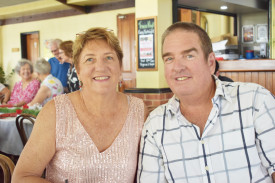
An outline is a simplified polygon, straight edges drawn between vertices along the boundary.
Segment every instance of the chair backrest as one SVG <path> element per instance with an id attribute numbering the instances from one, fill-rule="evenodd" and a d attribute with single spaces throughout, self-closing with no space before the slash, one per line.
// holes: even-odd
<path id="1" fill-rule="evenodd" d="M 0 182 L 6 183 L 10 183 L 11 181 L 11 179 L 15 166 L 12 160 L 8 157 L 4 155 L 0 154 L 0 167 L 2 168 L 4 176 L 4 181 L 0 180 Z"/>
<path id="2" fill-rule="evenodd" d="M 16 117 L 16 126 L 18 131 L 24 147 L 25 145 L 26 144 L 28 139 L 26 135 L 24 127 L 24 123 L 22 123 L 26 120 L 30 121 L 33 125 L 35 123 L 35 119 L 34 121 L 35 117 L 32 115 L 26 114 L 22 114 Z"/>

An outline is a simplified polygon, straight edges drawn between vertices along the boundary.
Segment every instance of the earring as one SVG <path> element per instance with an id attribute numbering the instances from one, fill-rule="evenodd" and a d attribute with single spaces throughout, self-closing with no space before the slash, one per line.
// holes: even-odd
<path id="1" fill-rule="evenodd" d="M 79 87 L 82 88 L 83 84 L 83 82 L 81 81 L 79 81 Z"/>

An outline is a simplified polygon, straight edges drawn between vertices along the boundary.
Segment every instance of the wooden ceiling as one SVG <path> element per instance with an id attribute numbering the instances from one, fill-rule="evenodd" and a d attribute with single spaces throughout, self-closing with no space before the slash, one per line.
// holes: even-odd
<path id="1" fill-rule="evenodd" d="M 94 6 L 98 6 L 98 5 L 114 3 L 126 1 L 128 0 L 3 0 L 1 1 L 0 2 L 0 20 L 19 17 L 33 15 L 42 13 L 46 13 L 72 9 L 75 9 L 83 12 L 84 13 L 88 13 L 88 9 Z"/>

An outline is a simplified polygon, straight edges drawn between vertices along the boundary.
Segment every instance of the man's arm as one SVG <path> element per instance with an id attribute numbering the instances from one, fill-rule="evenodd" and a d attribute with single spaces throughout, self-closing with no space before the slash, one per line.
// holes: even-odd
<path id="1" fill-rule="evenodd" d="M 167 182 L 164 173 L 164 167 L 163 158 L 161 152 L 158 147 L 157 144 L 156 140 L 152 132 L 150 132 L 150 117 L 149 117 L 146 122 L 143 130 L 141 139 L 140 148 L 139 159 L 138 163 L 137 182 L 140 183 L 146 183 L 150 182 L 161 183 Z"/>
<path id="2" fill-rule="evenodd" d="M 273 183 L 275 183 L 275 171 L 272 175 Z"/>

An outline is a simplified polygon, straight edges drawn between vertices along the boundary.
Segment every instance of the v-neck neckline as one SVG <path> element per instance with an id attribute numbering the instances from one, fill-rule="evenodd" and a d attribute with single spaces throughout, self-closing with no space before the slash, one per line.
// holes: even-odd
<path id="1" fill-rule="evenodd" d="M 77 124 L 80 128 L 80 130 L 85 132 L 85 137 L 91 141 L 91 143 L 94 147 L 97 153 L 103 155 L 109 152 L 117 142 L 121 138 L 122 134 L 126 129 L 126 124 L 127 126 L 130 120 L 131 106 L 132 101 L 130 96 L 127 95 L 128 107 L 128 109 L 126 119 L 120 131 L 113 141 L 110 146 L 103 151 L 101 153 L 98 149 L 98 148 L 94 142 L 92 138 L 87 131 L 79 119 L 73 104 L 72 103 L 68 95 L 66 93 L 66 97 L 69 102 L 70 107 L 72 107 L 73 111 L 73 117 L 74 115 L 77 121 Z"/>

